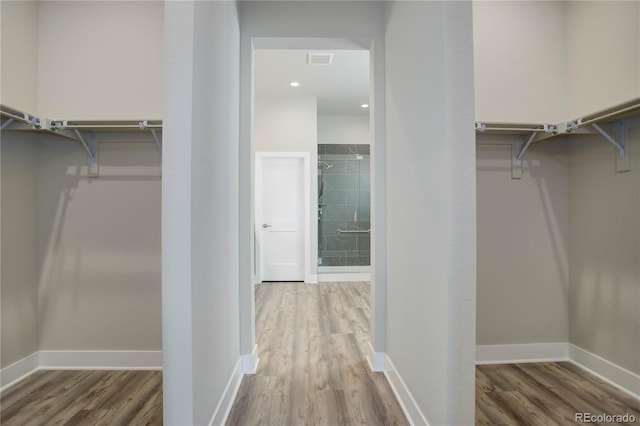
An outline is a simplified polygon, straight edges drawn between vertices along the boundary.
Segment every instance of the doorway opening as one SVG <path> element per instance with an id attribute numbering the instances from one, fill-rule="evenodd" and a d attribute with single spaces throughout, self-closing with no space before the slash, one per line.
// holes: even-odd
<path id="1" fill-rule="evenodd" d="M 286 269 L 294 267 L 300 257 L 305 273 L 295 275 L 307 283 L 345 281 L 371 281 L 371 186 L 370 147 L 371 143 L 370 98 L 370 51 L 344 40 L 337 49 L 279 48 L 254 48 L 253 126 L 255 211 L 254 218 L 254 282 L 296 280 Z M 305 193 L 310 198 L 306 201 L 305 226 L 301 231 L 305 238 L 294 238 L 293 234 L 280 232 L 264 218 L 265 204 L 271 202 L 267 195 L 275 181 L 265 182 L 264 156 L 284 156 L 292 153 L 307 154 L 311 165 L 308 175 L 303 176 Z M 289 187 L 292 180 L 285 180 L 282 192 L 299 199 L 299 195 Z M 291 212 L 290 199 L 281 199 L 281 210 Z M 281 274 L 270 272 L 282 270 Z"/>

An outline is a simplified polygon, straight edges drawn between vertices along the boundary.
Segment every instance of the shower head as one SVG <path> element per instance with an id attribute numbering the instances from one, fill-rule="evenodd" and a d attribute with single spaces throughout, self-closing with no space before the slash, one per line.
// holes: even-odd
<path id="1" fill-rule="evenodd" d="M 333 165 L 328 163 L 324 161 L 318 161 L 318 166 L 320 169 L 323 165 L 324 166 L 327 168 L 325 169 L 329 169 L 334 166 Z"/>

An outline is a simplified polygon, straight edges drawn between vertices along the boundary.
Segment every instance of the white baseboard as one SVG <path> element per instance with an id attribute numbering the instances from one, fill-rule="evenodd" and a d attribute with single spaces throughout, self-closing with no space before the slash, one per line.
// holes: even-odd
<path id="1" fill-rule="evenodd" d="M 371 273 L 367 272 L 363 272 L 361 273 L 330 273 L 318 274 L 317 282 L 350 282 L 367 281 L 371 281 Z"/>
<path id="2" fill-rule="evenodd" d="M 239 389 L 243 376 L 243 358 L 239 358 L 217 406 L 210 422 L 209 421 L 209 426 L 216 426 L 225 424 L 229 415 Z"/>
<path id="3" fill-rule="evenodd" d="M 242 370 L 243 374 L 256 374 L 257 368 L 259 363 L 258 350 L 258 345 L 256 344 L 253 349 L 252 354 L 241 355 L 242 361 Z"/>
<path id="4" fill-rule="evenodd" d="M 533 343 L 531 344 L 489 345 L 478 345 L 476 348 L 476 364 L 505 364 L 535 362 L 546 362 L 569 361 L 569 351 L 567 343 Z"/>
<path id="5" fill-rule="evenodd" d="M 391 388 L 397 399 L 410 425 L 424 425 L 428 426 L 428 422 L 418 406 L 415 400 L 399 374 L 389 357 L 385 353 L 384 358 L 384 373 L 389 383 Z"/>
<path id="6" fill-rule="evenodd" d="M 38 370 L 39 366 L 39 352 L 34 352 L 34 353 L 0 370 L 0 391 L 3 391 L 32 373 Z"/>
<path id="7" fill-rule="evenodd" d="M 367 347 L 366 359 L 372 372 L 385 372 L 385 363 L 384 365 L 385 357 L 385 353 L 375 352 L 371 343 L 372 342 L 368 342 Z"/>
<path id="8" fill-rule="evenodd" d="M 634 397 L 640 399 L 640 375 L 636 374 L 621 367 L 601 357 L 572 344 L 569 344 L 569 351 L 570 361 L 575 364 Z"/>
<path id="9" fill-rule="evenodd" d="M 133 370 L 162 369 L 162 351 L 40 351 L 39 362 L 40 369 L 114 369 Z"/>

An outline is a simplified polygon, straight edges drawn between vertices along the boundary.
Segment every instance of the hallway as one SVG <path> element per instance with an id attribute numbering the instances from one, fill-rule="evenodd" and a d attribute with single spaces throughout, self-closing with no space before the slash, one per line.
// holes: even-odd
<path id="1" fill-rule="evenodd" d="M 256 375 L 245 376 L 228 419 L 227 425 L 285 424 L 290 425 L 302 424 L 325 425 L 352 424 L 385 425 L 405 425 L 407 421 L 383 374 L 371 372 L 364 355 L 369 336 L 369 283 L 329 283 L 314 285 L 299 283 L 265 283 L 256 285 L 256 334 L 260 360 Z"/>

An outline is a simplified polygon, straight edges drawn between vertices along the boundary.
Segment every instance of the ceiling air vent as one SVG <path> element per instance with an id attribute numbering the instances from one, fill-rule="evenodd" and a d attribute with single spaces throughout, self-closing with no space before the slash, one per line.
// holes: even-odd
<path id="1" fill-rule="evenodd" d="M 333 53 L 308 53 L 307 58 L 307 63 L 310 65 L 331 65 L 333 57 Z"/>

